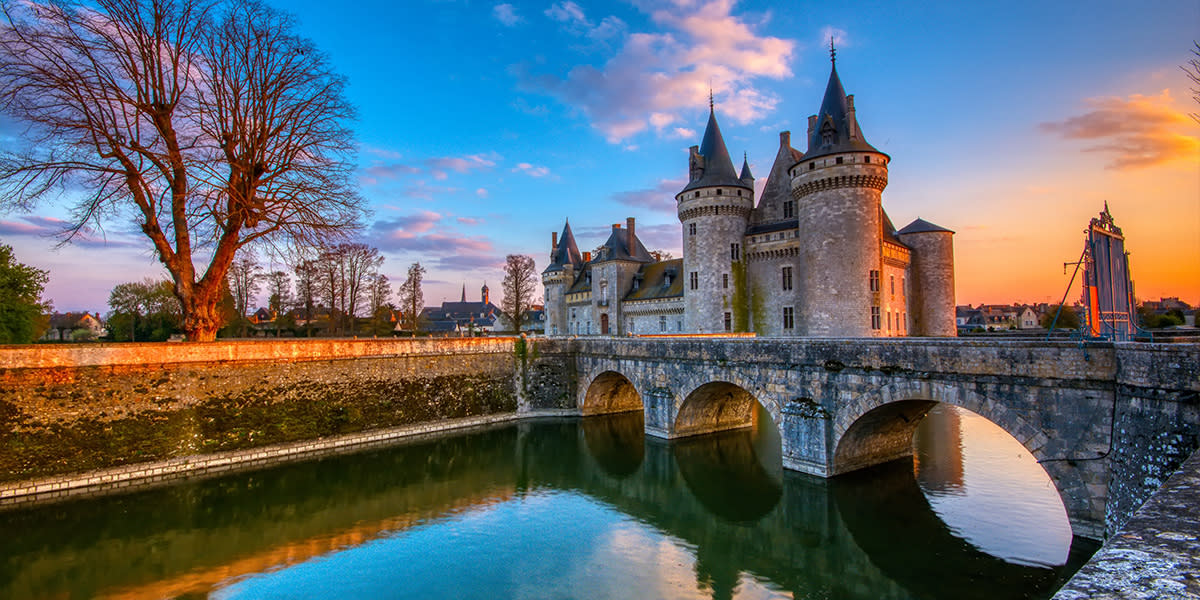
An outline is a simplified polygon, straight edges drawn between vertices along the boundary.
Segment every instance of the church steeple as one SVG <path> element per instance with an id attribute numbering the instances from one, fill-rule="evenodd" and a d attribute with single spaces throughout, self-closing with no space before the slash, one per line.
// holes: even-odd
<path id="1" fill-rule="evenodd" d="M 836 69 L 836 51 L 831 42 L 831 72 L 825 93 L 818 113 L 809 117 L 808 130 L 808 148 L 805 154 L 806 159 L 837 153 L 857 151 L 879 152 L 865 140 L 857 122 L 853 95 L 847 95 Z"/>
<path id="2" fill-rule="evenodd" d="M 561 237 L 552 233 L 552 246 L 550 263 L 544 272 L 562 270 L 565 266 L 570 265 L 576 268 L 580 267 L 583 263 L 582 257 L 578 247 L 568 220 L 567 219 Z"/>
<path id="3" fill-rule="evenodd" d="M 461 302 L 465 303 L 466 302 L 465 289 L 465 284 L 464 282 L 462 289 Z"/>
<path id="4" fill-rule="evenodd" d="M 754 178 L 750 170 L 748 163 L 748 155 L 744 153 L 744 160 L 739 179 L 740 178 L 745 185 L 753 186 Z"/>

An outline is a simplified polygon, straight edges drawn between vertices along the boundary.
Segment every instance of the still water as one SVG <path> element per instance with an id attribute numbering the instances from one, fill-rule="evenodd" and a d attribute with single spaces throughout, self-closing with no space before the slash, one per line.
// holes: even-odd
<path id="1" fill-rule="evenodd" d="M 218 598 L 222 599 L 321 598 L 840 598 L 1047 598 L 1096 547 L 1072 536 L 1054 486 L 1016 441 L 972 413 L 949 408 L 932 413 L 918 430 L 915 458 L 825 481 L 780 469 L 777 432 L 764 416 L 752 430 L 667 443 L 643 436 L 640 413 L 586 419 L 533 422 L 136 493 L 0 513 L 0 598 Z"/>

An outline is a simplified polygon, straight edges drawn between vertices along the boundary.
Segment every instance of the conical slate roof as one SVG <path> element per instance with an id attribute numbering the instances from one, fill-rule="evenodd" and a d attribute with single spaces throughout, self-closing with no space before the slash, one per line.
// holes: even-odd
<path id="1" fill-rule="evenodd" d="M 956 233 L 951 230 L 942 227 L 919 218 L 918 218 L 898 232 L 900 235 L 916 233 L 937 232 L 943 232 Z"/>
<path id="2" fill-rule="evenodd" d="M 715 110 L 710 106 L 710 114 L 704 135 L 698 152 L 704 159 L 704 167 L 701 175 L 686 186 L 683 191 L 704 187 L 719 186 L 731 186 L 752 189 L 746 183 L 742 182 L 735 169 L 725 143 L 715 116 Z"/>
<path id="3" fill-rule="evenodd" d="M 546 268 L 544 272 L 548 272 L 561 270 L 565 265 L 570 264 L 577 267 L 583 263 L 582 258 L 568 221 L 565 224 L 563 232 L 559 238 L 558 245 L 552 257 L 551 264 Z"/>
<path id="4" fill-rule="evenodd" d="M 805 153 L 805 159 L 837 153 L 856 151 L 864 151 L 879 152 L 866 141 L 855 118 L 852 124 L 848 98 L 836 70 L 836 63 L 832 64 L 831 73 L 815 125 L 809 135 L 808 149 Z"/>
<path id="5" fill-rule="evenodd" d="M 612 260 L 620 260 L 640 262 L 653 262 L 653 258 L 640 240 L 634 235 L 630 236 L 630 230 L 614 227 L 608 240 L 601 246 L 599 255 L 593 257 L 593 262 L 600 262 Z M 629 243 L 632 236 L 632 244 Z"/>
<path id="6" fill-rule="evenodd" d="M 744 156 L 744 162 L 741 171 L 740 178 L 744 183 L 748 183 L 749 181 L 754 179 L 748 164 L 748 156 Z"/>

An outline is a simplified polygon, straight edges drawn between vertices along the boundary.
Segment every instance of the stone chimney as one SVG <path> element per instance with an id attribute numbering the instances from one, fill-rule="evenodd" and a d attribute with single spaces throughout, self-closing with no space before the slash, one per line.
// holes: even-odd
<path id="1" fill-rule="evenodd" d="M 582 258 L 584 263 L 590 262 L 591 260 L 591 253 L 590 251 L 586 251 L 582 253 Z"/>
<path id="2" fill-rule="evenodd" d="M 791 148 L 790 139 L 790 131 L 783 131 L 779 133 L 780 141 L 780 146 L 783 148 Z"/>
<path id="3" fill-rule="evenodd" d="M 635 218 L 631 217 L 627 217 L 626 225 L 627 233 L 627 245 L 630 255 L 633 255 L 635 247 Z"/>
<path id="4" fill-rule="evenodd" d="M 808 117 L 808 126 L 807 135 L 810 140 L 812 135 L 817 123 L 817 115 L 813 114 Z"/>
<path id="5" fill-rule="evenodd" d="M 858 135 L 856 118 L 856 114 L 854 102 L 854 97 L 852 94 L 846 96 L 848 109 L 847 110 L 847 127 L 850 139 L 857 139 Z"/>

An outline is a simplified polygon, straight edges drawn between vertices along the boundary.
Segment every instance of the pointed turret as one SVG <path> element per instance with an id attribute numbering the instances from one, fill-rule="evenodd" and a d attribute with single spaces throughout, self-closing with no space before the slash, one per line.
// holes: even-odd
<path id="1" fill-rule="evenodd" d="M 837 72 L 835 59 L 831 67 L 831 73 L 819 112 L 809 117 L 808 132 L 808 147 L 804 158 L 809 159 L 836 153 L 859 151 L 880 152 L 865 140 L 857 122 L 854 104 L 854 97 L 846 94 Z"/>
<path id="2" fill-rule="evenodd" d="M 751 172 L 748 162 L 748 155 L 744 153 L 744 160 L 739 179 L 745 184 L 751 187 L 753 187 L 754 178 Z"/>
<path id="3" fill-rule="evenodd" d="M 461 302 L 465 303 L 466 301 L 465 287 L 465 283 L 464 282 L 462 289 Z"/>
<path id="4" fill-rule="evenodd" d="M 689 166 L 690 181 L 682 191 L 703 187 L 722 186 L 732 186 L 753 189 L 741 181 L 735 169 L 715 116 L 715 109 L 710 105 L 710 114 L 701 145 L 691 147 Z"/>
<path id="5" fill-rule="evenodd" d="M 552 246 L 550 263 L 544 272 L 562 270 L 567 264 L 577 268 L 582 265 L 583 261 L 568 220 L 565 224 L 561 237 L 552 233 Z"/>

